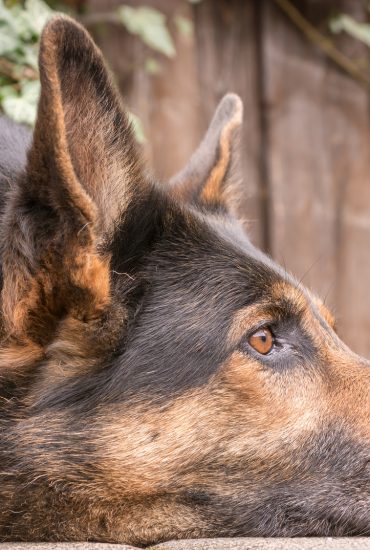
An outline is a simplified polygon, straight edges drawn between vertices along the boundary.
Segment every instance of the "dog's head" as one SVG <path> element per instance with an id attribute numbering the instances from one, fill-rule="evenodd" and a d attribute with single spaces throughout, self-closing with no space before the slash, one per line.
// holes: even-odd
<path id="1" fill-rule="evenodd" d="M 9 538 L 92 539 L 148 543 L 169 538 L 208 536 L 265 536 L 370 534 L 370 364 L 351 352 L 336 336 L 333 317 L 320 300 L 251 244 L 234 212 L 237 193 L 233 176 L 236 155 L 235 142 L 242 119 L 241 99 L 230 94 L 221 101 L 206 136 L 187 167 L 166 186 L 153 183 L 143 171 L 129 124 L 98 51 L 85 31 L 68 18 L 56 18 L 47 25 L 42 37 L 40 63 L 42 90 L 37 121 L 26 170 L 10 195 L 3 222 L 2 350 L 0 356 L 5 411 L 2 486 L 4 507 Z"/>

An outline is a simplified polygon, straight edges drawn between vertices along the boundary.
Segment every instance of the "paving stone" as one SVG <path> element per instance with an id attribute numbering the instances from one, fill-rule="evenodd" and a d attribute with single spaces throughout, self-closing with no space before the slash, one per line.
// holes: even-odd
<path id="1" fill-rule="evenodd" d="M 236 538 L 232 539 L 212 539 L 171 541 L 164 544 L 155 546 L 155 550 L 257 550 L 370 550 L 370 538 L 297 538 L 293 539 L 283 538 L 278 539 L 248 538 Z"/>
<path id="2" fill-rule="evenodd" d="M 131 546 L 119 544 L 93 543 L 4 543 L 0 544 L 0 550 L 139 550 Z"/>
<path id="3" fill-rule="evenodd" d="M 296 538 L 292 539 L 284 538 L 267 539 L 259 538 L 209 539 L 172 541 L 153 546 L 149 550 L 370 550 L 370 538 L 365 538 Z M 0 550 L 138 550 L 132 546 L 117 544 L 89 543 L 4 543 L 0 545 Z"/>

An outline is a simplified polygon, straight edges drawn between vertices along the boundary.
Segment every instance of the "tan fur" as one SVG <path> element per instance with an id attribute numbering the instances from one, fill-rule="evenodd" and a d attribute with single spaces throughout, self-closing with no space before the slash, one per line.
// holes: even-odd
<path id="1" fill-rule="evenodd" d="M 40 65 L 42 88 L 38 117 L 28 163 L 29 181 L 27 185 L 40 200 L 60 209 L 59 197 L 75 227 L 68 227 L 68 221 L 61 222 L 60 230 L 49 248 L 42 251 L 42 256 L 30 259 L 26 257 L 29 237 L 17 227 L 13 212 L 20 198 L 16 192 L 6 215 L 8 227 L 14 225 L 14 230 L 10 230 L 12 241 L 6 243 L 3 258 L 5 276 L 2 294 L 3 320 L 8 334 L 19 340 L 29 339 L 38 344 L 49 343 L 57 327 L 59 311 L 66 308 L 72 316 L 85 319 L 98 317 L 110 302 L 110 258 L 100 257 L 98 247 L 114 229 L 115 221 L 123 214 L 132 197 L 132 182 L 140 180 L 143 187 L 147 184 L 140 174 L 140 167 L 134 151 L 124 156 L 121 130 L 113 125 L 114 110 L 105 111 L 97 95 L 92 76 L 82 86 L 78 70 L 71 67 L 68 82 L 61 72 L 59 54 L 64 45 L 65 18 L 55 18 L 43 33 L 40 55 Z M 114 90 L 105 69 L 101 54 L 83 29 L 77 25 L 85 48 L 92 48 L 90 54 L 102 68 L 102 78 L 107 78 L 107 90 L 114 98 Z M 55 159 L 50 173 L 44 159 Z M 116 96 L 116 109 L 124 119 L 119 100 Z"/>
<path id="2" fill-rule="evenodd" d="M 290 301 L 292 305 L 296 311 L 304 311 L 308 306 L 308 301 L 303 291 L 298 287 L 296 287 L 286 282 L 282 281 L 274 284 L 272 290 L 272 297 L 273 303 L 279 304 L 282 300 L 283 302 Z"/>
<path id="3" fill-rule="evenodd" d="M 54 149 L 48 153 L 53 154 L 66 191 L 70 195 L 72 203 L 79 209 L 88 222 L 94 222 L 96 218 L 96 206 L 78 181 L 70 157 L 66 131 L 64 109 L 62 102 L 62 93 L 60 87 L 60 77 L 58 71 L 57 61 L 59 42 L 64 38 L 59 32 L 59 36 L 55 33 L 52 25 L 46 27 L 43 36 L 43 44 L 40 55 L 41 78 L 43 82 L 37 123 L 35 129 L 34 141 L 42 143 L 43 137 L 51 128 L 54 134 L 51 143 Z M 41 150 L 35 147 L 30 157 L 30 169 L 35 164 L 39 165 Z"/>
<path id="4" fill-rule="evenodd" d="M 197 201 L 211 207 L 220 206 L 234 212 L 238 194 L 236 187 L 237 180 L 235 172 L 238 167 L 238 155 L 235 149 L 238 141 L 238 131 L 242 123 L 243 111 L 243 106 L 239 97 L 234 94 L 226 94 L 220 102 L 208 129 L 202 141 L 193 155 L 188 165 L 170 180 L 170 188 L 174 196 L 178 200 L 186 202 Z"/>
<path id="5" fill-rule="evenodd" d="M 311 298 L 316 306 L 320 314 L 325 320 L 331 328 L 335 329 L 336 323 L 335 316 L 322 301 L 321 299 L 316 296 L 312 294 L 310 294 Z"/>
<path id="6" fill-rule="evenodd" d="M 6 371 L 16 371 L 20 374 L 24 373 L 25 369 L 30 368 L 38 361 L 42 358 L 44 354 L 43 349 L 32 342 L 28 341 L 21 343 L 4 343 L 0 351 L 0 373 L 6 373 Z"/>
<path id="7" fill-rule="evenodd" d="M 231 154 L 233 144 L 232 139 L 235 129 L 239 127 L 241 123 L 241 112 L 238 110 L 225 126 L 222 130 L 219 143 L 219 155 L 217 163 L 213 167 L 210 175 L 206 182 L 201 194 L 201 199 L 207 203 L 215 203 L 222 202 L 223 189 L 222 185 L 227 171 L 230 165 Z"/>
<path id="8" fill-rule="evenodd" d="M 69 305 L 69 310 L 74 316 L 87 318 L 96 316 L 109 304 L 110 296 L 110 278 L 109 261 L 99 258 L 94 250 L 92 244 L 87 247 L 74 246 L 70 242 L 71 256 L 66 257 L 62 266 L 55 264 L 54 260 L 43 259 L 42 261 L 48 265 L 48 269 L 42 269 L 32 279 L 18 278 L 15 285 L 13 275 L 4 277 L 4 285 L 2 293 L 3 313 L 8 333 L 19 339 L 35 337 L 34 326 L 37 332 L 38 317 L 43 328 L 42 318 L 50 318 L 57 314 L 61 304 Z M 71 289 L 76 288 L 87 293 L 83 302 L 73 302 L 73 292 L 70 297 Z M 43 299 L 42 306 L 39 299 L 42 293 Z"/>
<path id="9" fill-rule="evenodd" d="M 274 534 L 299 516 L 291 534 L 302 519 L 299 514 L 303 505 L 319 505 L 340 477 L 335 491 L 342 491 L 343 480 L 354 460 L 347 454 L 359 444 L 358 458 L 367 457 L 370 440 L 368 364 L 345 347 L 330 329 L 334 322 L 324 306 L 288 277 L 284 278 L 266 262 L 267 277 L 259 272 L 262 299 L 235 312 L 230 284 L 224 313 L 216 308 L 225 281 L 217 250 L 211 248 L 207 261 L 216 260 L 212 295 L 200 275 L 202 266 L 193 262 L 184 287 L 173 284 L 179 273 L 165 265 L 172 251 L 182 269 L 187 262 L 186 253 L 171 240 L 177 217 L 186 246 L 202 238 L 199 228 L 210 219 L 207 230 L 211 232 L 215 218 L 169 201 L 164 212 L 155 211 L 155 245 L 150 238 L 131 279 L 140 286 L 126 287 L 111 274 L 118 254 L 108 242 L 118 224 L 124 237 L 132 203 L 144 199 L 151 188 L 139 169 L 131 135 L 98 51 L 84 30 L 68 18 L 58 17 L 47 26 L 42 39 L 40 60 L 42 89 L 38 119 L 25 177 L 11 194 L 4 218 L 0 380 L 3 384 L 0 451 L 0 532 L 2 540 L 123 542 L 145 546 L 165 539 L 215 536 L 222 527 L 227 536 L 235 534 L 223 519 L 227 513 L 241 533 Z M 220 203 L 227 195 L 224 184 L 231 166 L 233 140 L 241 119 L 241 100 L 230 94 L 223 100 L 200 152 L 206 154 L 205 171 L 192 166 L 193 173 L 207 175 L 195 182 L 187 178 L 173 194 L 190 191 L 190 180 L 204 203 Z M 163 363 L 156 340 L 147 357 L 131 345 L 145 325 L 145 307 L 160 310 L 164 306 L 180 303 L 183 308 L 169 341 L 174 353 Z M 285 359 L 273 362 L 248 350 L 248 334 L 263 324 L 278 323 L 282 309 L 298 335 L 288 329 Z M 189 359 L 188 384 L 172 390 L 183 332 L 188 330 L 191 352 L 200 356 Z M 357 471 L 352 476 L 352 489 L 368 504 L 367 485 Z M 157 317 L 150 312 L 146 342 L 154 333 L 152 324 L 164 321 L 165 306 Z M 164 374 L 163 388 L 145 387 L 152 373 Z M 337 468 L 336 448 L 321 448 L 339 432 L 334 444 L 340 448 L 344 465 Z M 207 354 L 207 376 L 194 376 L 201 354 Z M 264 496 L 271 509 L 260 512 L 266 524 L 252 523 Z M 230 244 L 230 218 L 215 235 L 220 240 L 225 229 L 224 248 Z M 162 273 L 169 286 L 159 287 L 160 301 L 145 300 L 160 285 Z M 202 339 L 196 337 L 208 315 L 214 315 Z M 238 252 L 238 280 L 246 275 Z M 324 527 L 308 523 L 311 535 Z M 140 263 L 150 249 L 147 271 Z M 144 385 L 135 387 L 136 375 L 144 377 Z M 241 511 L 243 522 L 251 522 L 251 527 L 238 526 Z M 158 277 L 148 291 L 151 273 Z M 247 245 L 245 260 L 253 268 Z M 343 493 L 351 488 L 346 476 Z M 341 449 L 342 437 L 350 440 Z"/>

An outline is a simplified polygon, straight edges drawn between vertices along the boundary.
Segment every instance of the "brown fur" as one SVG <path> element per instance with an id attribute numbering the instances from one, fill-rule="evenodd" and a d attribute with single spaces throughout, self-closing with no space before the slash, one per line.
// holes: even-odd
<path id="1" fill-rule="evenodd" d="M 220 103 L 205 137 L 186 167 L 170 180 L 170 185 L 176 198 L 188 202 L 198 202 L 209 207 L 217 207 L 228 208 L 233 201 L 235 193 L 235 186 L 230 185 L 230 181 L 235 184 L 238 162 L 236 161 L 235 148 L 238 141 L 238 135 L 242 121 L 243 107 L 239 97 L 229 93 Z"/>
<path id="2" fill-rule="evenodd" d="M 228 168 L 230 167 L 233 142 L 233 133 L 240 127 L 242 120 L 242 109 L 238 109 L 222 130 L 219 143 L 219 158 L 217 162 L 213 167 L 211 173 L 204 186 L 200 196 L 201 200 L 207 203 L 217 204 L 223 201 L 223 187 Z"/>
<path id="3" fill-rule="evenodd" d="M 223 98 L 204 140 L 185 170 L 172 180 L 168 193 L 149 181 L 141 169 L 132 133 L 100 54 L 85 31 L 69 18 L 57 17 L 47 25 L 41 41 L 40 70 L 42 89 L 37 122 L 27 164 L 8 193 L 1 220 L 3 274 L 0 364 L 0 538 L 7 541 L 110 541 L 145 545 L 173 538 L 220 536 L 272 536 L 369 534 L 370 364 L 350 351 L 334 333 L 332 316 L 322 302 L 250 244 L 228 207 L 235 189 L 228 179 L 235 163 L 234 144 L 242 113 L 241 100 L 232 94 Z M 249 336 L 261 327 L 269 327 L 275 339 L 272 351 L 264 357 L 249 346 Z"/>

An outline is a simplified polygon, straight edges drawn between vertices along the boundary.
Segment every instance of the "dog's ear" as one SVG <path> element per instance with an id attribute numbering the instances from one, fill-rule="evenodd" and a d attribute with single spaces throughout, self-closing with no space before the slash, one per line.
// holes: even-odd
<path id="1" fill-rule="evenodd" d="M 33 141 L 29 152 L 26 173 L 19 183 L 6 213 L 3 235 L 3 274 L 2 309 L 7 334 L 43 344 L 49 340 L 59 320 L 67 315 L 86 321 L 100 315 L 110 302 L 110 273 L 109 258 L 104 255 L 102 243 L 114 229 L 116 222 L 124 216 L 134 194 L 140 194 L 146 183 L 141 173 L 130 125 L 109 77 L 101 54 L 85 30 L 70 18 L 61 16 L 49 21 L 42 35 L 40 50 L 40 67 L 41 93 Z"/>
<path id="2" fill-rule="evenodd" d="M 230 184 L 235 183 L 239 159 L 237 148 L 239 144 L 238 140 L 243 114 L 243 106 L 240 97 L 230 93 L 223 97 L 219 104 L 208 129 L 202 141 L 185 168 L 170 180 L 170 185 L 175 196 L 180 199 L 209 209 L 227 209 L 233 198 L 234 187 Z"/>

